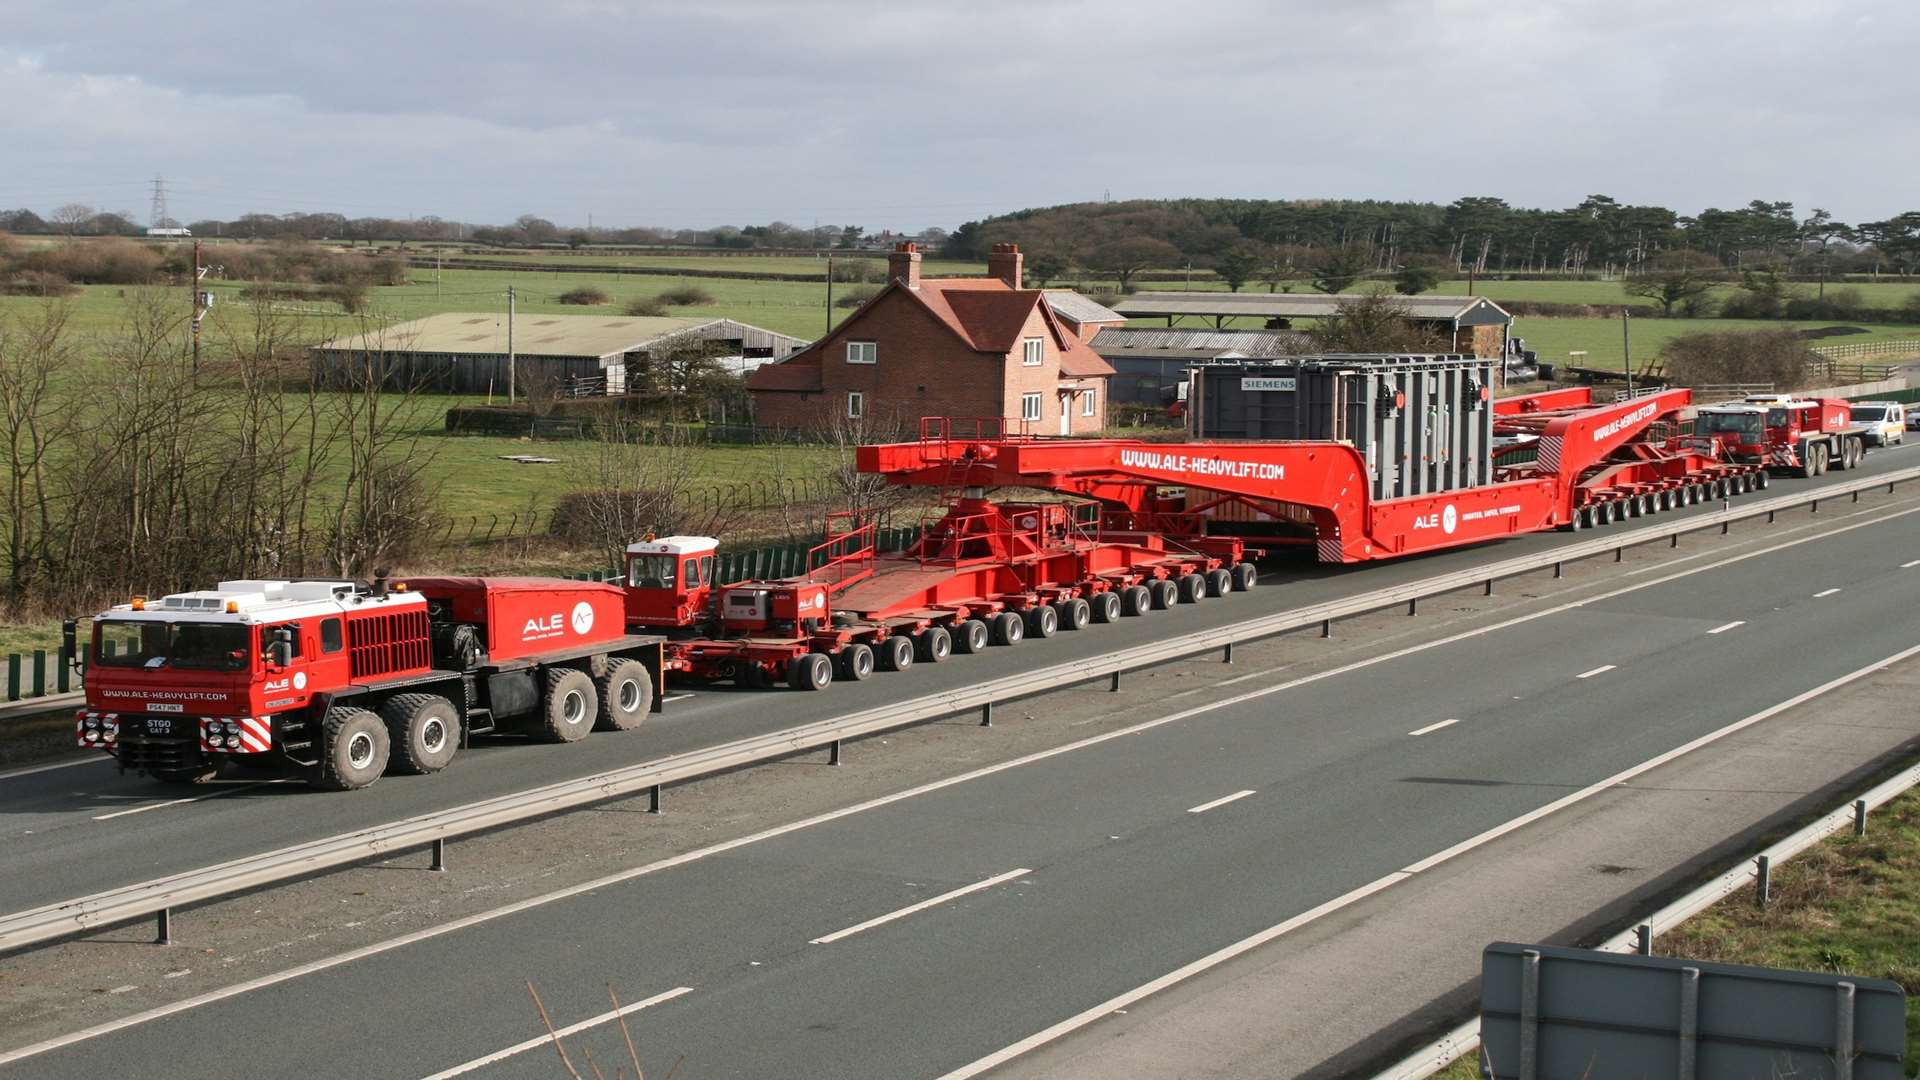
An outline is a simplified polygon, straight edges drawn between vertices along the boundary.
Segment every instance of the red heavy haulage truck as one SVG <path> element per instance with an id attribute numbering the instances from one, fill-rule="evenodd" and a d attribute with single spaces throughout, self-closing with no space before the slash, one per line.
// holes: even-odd
<path id="1" fill-rule="evenodd" d="M 387 771 L 427 774 L 447 767 L 471 734 L 519 730 L 548 741 L 573 743 L 594 729 L 623 730 L 636 727 L 658 703 L 662 637 L 626 632 L 621 589 L 605 584 L 530 578 L 426 577 L 369 587 L 346 581 L 236 580 L 207 590 L 129 601 L 95 617 L 86 670 L 86 706 L 76 717 L 78 743 L 116 756 L 122 767 L 177 782 L 203 782 L 229 762 L 266 765 L 332 790 L 366 787 Z"/>
<path id="2" fill-rule="evenodd" d="M 1866 452 L 1866 425 L 1853 422 L 1850 402 L 1837 398 L 1797 398 L 1790 394 L 1772 394 L 1701 407 L 1695 412 L 1694 435 L 1701 444 L 1711 446 L 1729 459 L 1760 464 L 1769 469 L 1804 477 L 1856 467 Z"/>

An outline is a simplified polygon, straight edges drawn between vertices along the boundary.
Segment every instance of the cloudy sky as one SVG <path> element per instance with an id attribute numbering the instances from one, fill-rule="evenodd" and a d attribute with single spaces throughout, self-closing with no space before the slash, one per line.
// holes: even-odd
<path id="1" fill-rule="evenodd" d="M 1095 199 L 1175 196 L 1453 198 L 1482 193 L 1530 206 L 1569 206 L 1593 191 L 1688 212 L 1761 198 L 1829 208 L 1849 222 L 1920 208 L 1920 135 L 1914 71 L 1920 52 L 1920 5 L 1908 0 L 1162 0 L 865 0 L 542 0 L 192 0 L 6 0 L 0 31 L 0 207 L 48 208 L 73 200 L 146 218 L 149 180 L 164 173 L 178 219 L 300 210 L 503 222 L 530 211 L 563 223 L 693 226 L 782 220 L 916 229 L 1028 206 Z"/>

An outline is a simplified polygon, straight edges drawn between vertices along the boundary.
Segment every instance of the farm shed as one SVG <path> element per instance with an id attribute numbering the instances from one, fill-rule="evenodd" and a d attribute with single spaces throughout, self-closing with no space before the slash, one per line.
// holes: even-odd
<path id="1" fill-rule="evenodd" d="M 1340 303 L 1360 299 L 1353 295 L 1199 292 L 1141 292 L 1114 304 L 1114 310 L 1130 319 L 1165 318 L 1169 329 L 1185 318 L 1208 320 L 1218 329 L 1230 318 L 1259 318 L 1269 329 L 1290 329 L 1295 319 L 1324 319 L 1336 314 Z M 1407 309 L 1413 321 L 1430 325 L 1451 341 L 1456 351 L 1483 357 L 1502 357 L 1513 316 L 1488 298 L 1472 296 L 1395 296 L 1392 300 Z"/>
<path id="2" fill-rule="evenodd" d="M 740 359 L 728 369 L 737 371 L 757 360 L 779 360 L 806 346 L 807 341 L 728 319 L 525 314 L 513 319 L 514 381 L 521 392 L 553 384 L 578 393 L 625 393 L 628 364 L 682 348 L 690 341 L 708 342 L 714 357 Z M 378 366 L 392 382 L 428 392 L 474 394 L 505 393 L 508 385 L 508 319 L 503 312 L 462 312 L 439 314 L 329 341 L 310 350 L 311 371 L 323 384 L 370 363 Z"/>
<path id="3" fill-rule="evenodd" d="M 1311 351 L 1310 339 L 1302 333 L 1282 330 L 1238 330 L 1135 328 L 1106 328 L 1094 335 L 1090 344 L 1117 372 L 1110 380 L 1109 401 L 1154 406 L 1170 404 L 1192 366 L 1219 359 L 1280 357 Z"/>

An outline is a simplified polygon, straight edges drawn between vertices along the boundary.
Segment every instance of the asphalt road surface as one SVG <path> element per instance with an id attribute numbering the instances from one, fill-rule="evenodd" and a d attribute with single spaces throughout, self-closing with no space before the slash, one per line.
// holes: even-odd
<path id="1" fill-rule="evenodd" d="M 579 744 L 552 746 L 499 738 L 467 750 L 448 771 L 428 777 L 388 777 L 370 789 L 349 793 L 316 793 L 297 783 L 239 776 L 202 789 L 168 788 L 136 775 L 120 776 L 107 758 L 0 774 L 1 911 L 18 911 L 335 834 L 772 731 L 1012 673 L 1021 667 L 1093 656 L 1166 636 L 1296 607 L 1590 539 L 1600 532 L 1534 534 L 1440 553 L 1372 564 L 1325 566 L 1299 561 L 1271 563 L 1255 591 L 975 655 L 853 684 L 836 684 L 821 694 L 711 687 L 674 702 L 635 733 L 596 733 Z M 1920 454 L 1898 447 L 1870 453 L 1860 470 L 1807 480 L 1777 478 L 1762 497 L 1920 463 Z M 1607 527 L 1628 532 L 1712 508 L 1692 507 Z"/>
<path id="2" fill-rule="evenodd" d="M 658 1076 L 684 1055 L 683 1076 L 940 1077 L 1221 949 L 1401 879 L 1476 836 L 1920 642 L 1920 508 L 1892 504 L 1844 531 L 1721 566 L 1711 560 L 1615 583 L 1580 601 L 1543 607 L 1306 677 L 1257 672 L 1232 693 L 1102 736 L 793 826 L 316 970 L 119 1027 L 0 1066 L 5 1076 L 555 1076 L 559 1071 L 525 990 L 533 981 L 579 1062 L 626 1059 L 604 988 L 617 986 L 646 1069 Z M 116 820 L 136 822 L 237 804 L 329 814 L 358 800 L 235 796 Z M 1380 584 L 1396 566 L 1314 580 L 1276 594 Z M 1184 612 L 1122 632 L 1153 633 L 1175 626 Z M 499 751 L 505 769 L 534 768 L 517 755 Z M 434 785 L 382 784 L 374 792 L 424 790 Z M 1221 603 L 1191 616 L 1225 617 Z"/>

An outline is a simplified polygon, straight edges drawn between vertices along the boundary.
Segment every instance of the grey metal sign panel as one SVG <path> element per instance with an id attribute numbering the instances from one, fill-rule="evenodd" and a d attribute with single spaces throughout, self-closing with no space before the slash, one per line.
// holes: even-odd
<path id="1" fill-rule="evenodd" d="M 1708 1080 L 1785 1076 L 1800 1080 L 1902 1080 L 1906 1006 L 1901 986 L 1888 980 L 1536 945 L 1493 943 L 1483 953 L 1481 1040 L 1494 1077 L 1518 1080 L 1578 1080 L 1585 1077 L 1671 1077 Z"/>

